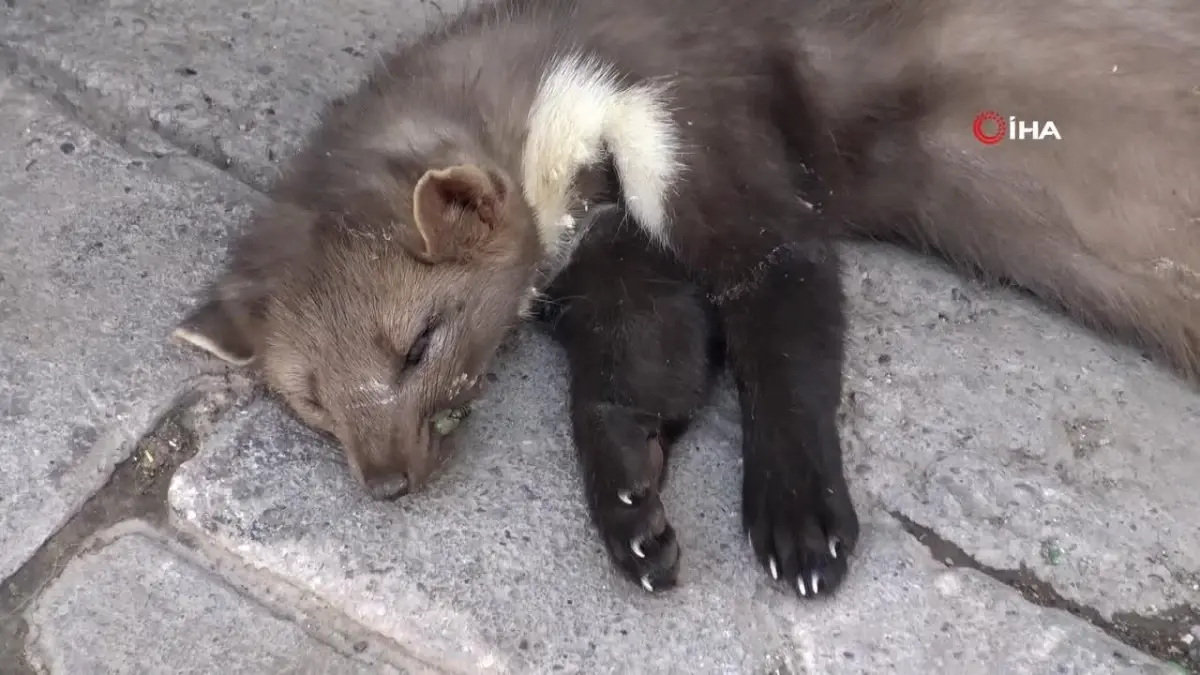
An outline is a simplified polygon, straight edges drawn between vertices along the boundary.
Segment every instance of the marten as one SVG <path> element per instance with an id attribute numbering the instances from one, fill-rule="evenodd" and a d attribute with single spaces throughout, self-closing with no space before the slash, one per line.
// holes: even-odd
<path id="1" fill-rule="evenodd" d="M 437 416 L 468 403 L 505 334 L 531 312 L 539 294 L 575 264 L 586 294 L 621 304 L 584 310 L 561 328 L 574 368 L 574 424 L 584 452 L 589 503 L 614 558 L 631 579 L 654 591 L 672 585 L 679 554 L 656 495 L 664 448 L 694 403 L 709 335 L 720 335 L 722 357 L 737 383 L 744 427 L 743 521 L 759 564 L 805 597 L 825 596 L 841 584 L 860 529 L 843 472 L 836 416 L 842 383 L 844 319 L 836 240 L 841 235 L 903 239 L 978 273 L 1019 283 L 1087 324 L 1149 346 L 1186 378 L 1200 375 L 1200 8 L 1193 0 L 1083 1 L 899 0 L 501 0 L 448 19 L 386 57 L 355 92 L 330 104 L 320 125 L 272 191 L 273 205 L 257 215 L 204 304 L 180 324 L 177 336 L 235 364 L 253 364 L 305 422 L 338 437 L 356 477 L 378 499 L 416 490 L 448 453 L 449 441 L 433 429 Z M 678 376 L 644 360 L 619 358 L 631 336 L 690 363 Z M 591 224 L 618 218 L 644 241 L 583 246 Z M 660 292 L 645 283 L 601 289 L 596 276 L 629 281 L 651 268 L 693 286 Z M 655 319 L 645 307 L 665 298 L 673 320 Z M 610 341 L 601 349 L 582 327 L 590 322 Z M 656 259 L 632 263 L 629 251 L 640 247 Z M 631 409 L 645 403 L 661 426 Z"/>

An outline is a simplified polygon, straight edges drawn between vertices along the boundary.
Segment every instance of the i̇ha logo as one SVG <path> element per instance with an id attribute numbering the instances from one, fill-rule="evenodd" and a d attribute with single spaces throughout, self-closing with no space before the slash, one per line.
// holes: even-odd
<path id="1" fill-rule="evenodd" d="M 1019 120 L 1014 116 L 1010 116 L 1006 119 L 994 111 L 986 111 L 979 114 L 975 119 L 973 125 L 973 133 L 977 140 L 986 145 L 994 145 L 1005 139 L 1014 140 L 1042 140 L 1048 138 L 1063 140 L 1053 120 L 1044 122 Z"/>

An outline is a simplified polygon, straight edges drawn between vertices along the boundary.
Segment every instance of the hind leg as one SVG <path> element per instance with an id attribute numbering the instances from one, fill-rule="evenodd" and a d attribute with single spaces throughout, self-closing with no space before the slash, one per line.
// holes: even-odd
<path id="1" fill-rule="evenodd" d="M 590 513 L 616 566 L 650 593 L 675 586 L 681 551 L 659 496 L 671 445 L 686 429 L 693 413 L 705 403 L 720 352 L 707 304 L 670 255 L 652 248 L 640 229 L 622 222 L 624 215 L 618 208 L 599 214 L 572 262 L 555 280 L 542 299 L 541 314 L 558 342 L 566 349 L 570 365 L 570 402 L 574 438 L 582 470 Z"/>

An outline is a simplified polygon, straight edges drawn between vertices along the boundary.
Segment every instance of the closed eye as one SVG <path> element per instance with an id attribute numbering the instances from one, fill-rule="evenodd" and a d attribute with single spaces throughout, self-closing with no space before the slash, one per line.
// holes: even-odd
<path id="1" fill-rule="evenodd" d="M 380 330 L 375 337 L 375 344 L 381 350 L 392 355 L 394 377 L 398 382 L 423 363 L 432 339 L 441 323 L 436 316 L 427 322 L 421 331 L 406 348 L 391 340 L 386 330 Z"/>
<path id="2" fill-rule="evenodd" d="M 410 368 L 419 365 L 423 360 L 427 351 L 435 326 L 431 322 L 424 329 L 411 346 L 405 357 L 405 365 Z"/>
<path id="3" fill-rule="evenodd" d="M 433 324 L 429 324 L 421 333 L 408 349 L 408 353 L 404 355 L 404 365 L 411 368 L 420 364 L 425 358 L 425 352 L 429 350 L 429 340 L 433 335 Z"/>
<path id="4" fill-rule="evenodd" d="M 429 347 L 432 338 L 440 324 L 439 320 L 435 317 L 428 322 L 423 329 L 410 346 L 404 356 L 400 369 L 402 373 L 412 369 L 418 366 L 423 362 Z"/>

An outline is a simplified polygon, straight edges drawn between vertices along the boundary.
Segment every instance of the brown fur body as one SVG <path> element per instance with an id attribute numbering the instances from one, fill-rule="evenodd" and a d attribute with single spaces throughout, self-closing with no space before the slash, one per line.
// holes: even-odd
<path id="1" fill-rule="evenodd" d="M 214 288 L 212 300 L 183 324 L 181 335 L 233 361 L 258 360 L 269 382 L 307 422 L 339 437 L 358 476 L 376 497 L 393 497 L 425 479 L 445 452 L 427 430 L 431 413 L 466 400 L 503 335 L 520 316 L 530 286 L 562 267 L 521 188 L 530 114 L 542 76 L 568 48 L 610 63 L 622 85 L 663 80 L 683 171 L 664 194 L 668 225 L 657 232 L 713 306 L 739 388 L 746 430 L 745 523 L 761 564 L 793 581 L 805 596 L 837 587 L 859 527 L 845 487 L 834 415 L 840 388 L 842 310 L 831 233 L 901 237 L 989 275 L 1014 280 L 1087 322 L 1155 347 L 1185 376 L 1200 375 L 1200 75 L 1200 6 L 1187 0 L 1014 2 L 971 0 L 614 0 L 606 3 L 512 0 L 465 15 L 388 57 L 359 91 L 331 107 L 322 126 L 274 192 L 277 209 L 263 214 L 234 250 L 230 271 Z M 982 145 L 971 134 L 972 119 L 983 110 L 1056 123 L 1064 138 Z M 616 200 L 633 214 L 638 184 L 611 180 L 611 163 L 584 171 L 569 206 L 579 216 L 594 203 Z M 647 577 L 673 554 L 657 551 L 625 566 L 646 585 L 671 580 Z M 642 474 L 602 506 L 614 512 L 646 496 Z M 640 513 L 639 532 L 662 513 Z M 614 377 L 622 367 L 612 364 L 595 377 Z M 577 255 L 600 256 L 605 250 L 586 246 Z"/>

